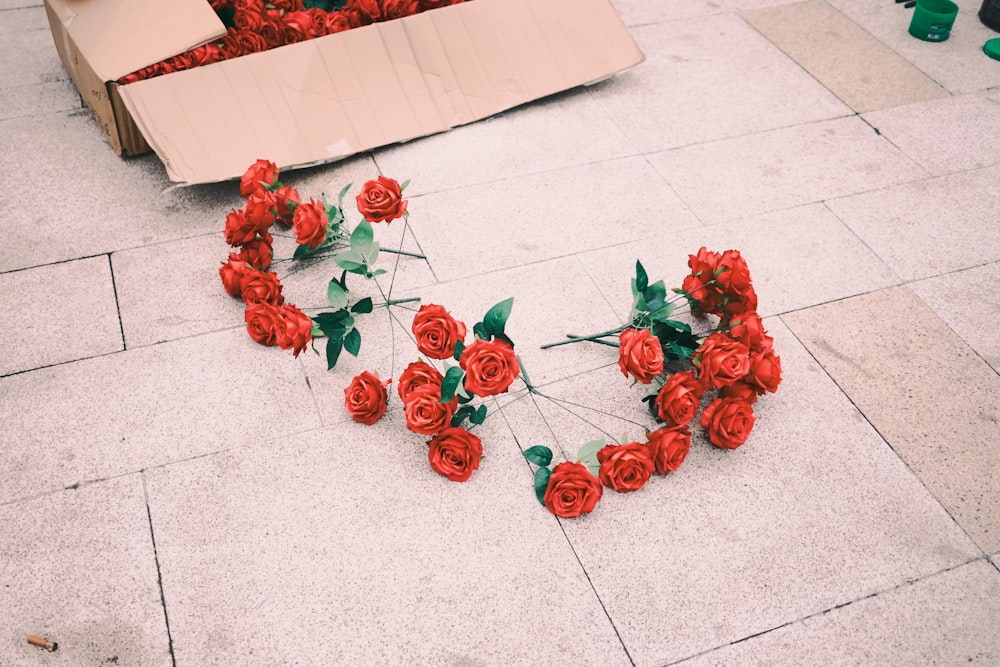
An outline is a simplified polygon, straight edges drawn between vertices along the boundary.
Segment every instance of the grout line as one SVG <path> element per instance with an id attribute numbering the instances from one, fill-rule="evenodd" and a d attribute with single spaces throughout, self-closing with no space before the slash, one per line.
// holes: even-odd
<path id="1" fill-rule="evenodd" d="M 154 558 L 157 574 L 157 581 L 160 594 L 160 599 L 163 612 L 168 642 L 168 648 L 170 655 L 172 667 L 176 667 L 177 665 L 169 619 L 166 605 L 161 568 L 159 560 L 150 508 L 145 472 L 143 469 L 140 473 L 142 478 L 144 499 L 146 507 Z"/>
<path id="2" fill-rule="evenodd" d="M 110 270 L 112 286 L 116 304 L 116 310 L 119 326 L 122 344 L 122 351 L 128 350 L 125 337 L 123 322 L 117 289 L 111 253 L 109 252 L 107 255 L 109 270 Z"/>

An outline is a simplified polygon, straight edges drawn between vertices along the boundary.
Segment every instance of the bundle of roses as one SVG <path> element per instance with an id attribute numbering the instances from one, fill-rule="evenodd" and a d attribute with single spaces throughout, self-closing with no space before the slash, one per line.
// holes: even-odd
<path id="1" fill-rule="evenodd" d="M 401 18 L 439 7 L 460 3 L 465 0 L 320 0 L 208 0 L 227 28 L 226 34 L 218 39 L 121 77 L 117 83 L 125 84 L 271 49 L 380 22 Z"/>
<path id="2" fill-rule="evenodd" d="M 508 299 L 492 307 L 473 328 L 474 340 L 466 346 L 466 325 L 453 317 L 442 305 L 424 304 L 415 315 L 411 328 L 417 351 L 432 361 L 444 364 L 444 373 L 423 358 L 410 363 L 398 378 L 397 392 L 403 404 L 406 427 L 415 434 L 432 437 L 427 443 L 429 464 L 433 470 L 452 481 L 465 482 L 478 469 L 483 450 L 481 438 L 462 426 L 466 419 L 474 425 L 481 425 L 487 417 L 487 407 L 481 400 L 504 393 L 521 373 L 519 361 L 514 351 L 514 344 L 504 331 L 514 300 Z M 382 380 L 372 372 L 364 371 L 353 379 L 345 391 L 345 407 L 355 421 L 367 425 L 373 424 L 386 412 L 389 395 L 387 387 L 391 380 Z M 448 360 L 456 361 L 458 365 L 446 364 Z"/>
<path id="3" fill-rule="evenodd" d="M 381 249 L 374 238 L 372 222 L 388 222 L 407 215 L 407 201 L 401 198 L 404 185 L 383 176 L 365 183 L 357 199 L 357 208 L 364 218 L 349 235 L 344 227 L 343 200 L 351 185 L 342 188 L 336 205 L 328 204 L 324 199 L 303 201 L 296 190 L 279 182 L 279 171 L 274 163 L 260 158 L 241 177 L 240 192 L 247 200 L 241 210 L 234 209 L 227 215 L 224 230 L 225 241 L 240 251 L 231 253 L 218 271 L 226 293 L 244 300 L 246 328 L 251 338 L 261 345 L 291 349 L 296 357 L 319 335 L 325 335 L 328 368 L 334 368 L 342 349 L 356 356 L 361 344 L 361 334 L 355 326 L 355 315 L 372 312 L 374 305 L 370 296 L 350 302 L 346 279 L 349 272 L 373 279 L 386 271 L 373 268 Z M 341 270 L 341 275 L 332 279 L 328 286 L 328 299 L 334 310 L 310 317 L 293 304 L 285 302 L 282 284 L 275 272 L 269 270 L 273 261 L 273 238 L 269 229 L 275 223 L 292 228 L 298 245 L 292 259 L 298 260 L 323 251 L 344 250 L 331 258 Z"/>
<path id="4" fill-rule="evenodd" d="M 678 469 L 690 451 L 691 435 L 689 427 L 701 410 L 700 422 L 713 446 L 734 450 L 746 442 L 755 423 L 753 406 L 759 396 L 777 390 L 781 380 L 780 360 L 756 310 L 758 301 L 745 260 L 736 249 L 719 254 L 703 248 L 689 258 L 690 272 L 671 300 L 662 281 L 650 284 L 646 271 L 638 260 L 632 285 L 633 303 L 629 322 L 615 329 L 588 336 L 568 336 L 569 340 L 547 346 L 590 340 L 619 347 L 619 370 L 637 383 L 657 386 L 657 390 L 644 398 L 661 426 L 646 434 L 645 441 L 611 445 L 597 439 L 582 446 L 575 462 L 562 462 L 551 469 L 552 451 L 545 446 L 531 447 L 523 455 L 537 467 L 534 484 L 537 498 L 550 512 L 562 517 L 576 517 L 593 510 L 606 486 L 622 494 L 641 489 L 655 472 L 663 476 Z M 720 318 L 715 328 L 705 336 L 695 335 L 688 324 L 671 318 L 680 299 L 697 315 L 713 315 Z M 687 370 L 667 371 L 669 361 L 691 365 Z M 715 391 L 717 395 L 701 409 L 707 393 Z M 617 335 L 617 343 L 607 340 Z"/>

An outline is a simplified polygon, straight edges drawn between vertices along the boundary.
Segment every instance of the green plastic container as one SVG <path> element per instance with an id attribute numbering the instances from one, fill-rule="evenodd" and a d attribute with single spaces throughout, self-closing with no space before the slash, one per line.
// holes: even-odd
<path id="1" fill-rule="evenodd" d="M 917 0 L 912 19 L 909 28 L 909 33 L 919 39 L 931 42 L 939 42 L 947 40 L 958 13 L 958 5 L 948 0 Z"/>

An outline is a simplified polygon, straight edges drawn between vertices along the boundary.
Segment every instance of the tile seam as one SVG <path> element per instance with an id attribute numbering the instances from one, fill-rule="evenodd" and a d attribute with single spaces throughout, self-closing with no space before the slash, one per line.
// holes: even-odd
<path id="1" fill-rule="evenodd" d="M 172 667 L 177 667 L 176 657 L 174 651 L 174 646 L 166 604 L 161 567 L 159 561 L 149 500 L 145 470 L 141 470 L 140 473 L 142 479 L 143 489 L 143 495 L 146 508 L 154 559 L 157 575 L 157 584 L 159 589 L 161 606 L 162 606 L 168 642 L 168 649 L 170 656 Z"/>

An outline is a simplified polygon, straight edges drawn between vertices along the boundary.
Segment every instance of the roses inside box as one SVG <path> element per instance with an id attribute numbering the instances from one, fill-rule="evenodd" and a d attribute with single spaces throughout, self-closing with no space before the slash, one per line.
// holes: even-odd
<path id="1" fill-rule="evenodd" d="M 609 0 L 473 0 L 124 85 L 116 83 L 121 77 L 226 35 L 226 26 L 206 0 L 44 0 L 56 46 L 65 67 L 117 153 L 128 156 L 155 150 L 174 183 L 204 183 L 239 177 L 258 157 L 265 156 L 285 168 L 335 161 L 369 149 L 441 132 L 570 88 L 595 82 L 642 62 L 643 56 Z"/>

